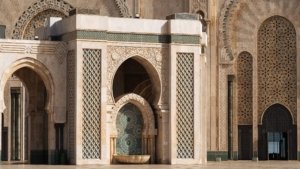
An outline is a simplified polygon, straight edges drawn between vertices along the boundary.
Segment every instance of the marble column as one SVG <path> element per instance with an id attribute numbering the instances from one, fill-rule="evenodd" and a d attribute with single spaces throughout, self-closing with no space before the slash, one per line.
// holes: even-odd
<path id="1" fill-rule="evenodd" d="M 169 109 L 168 111 L 166 104 L 165 106 L 161 106 L 156 109 L 156 117 L 158 128 L 156 144 L 156 157 L 157 163 L 166 164 L 170 163 L 169 162 L 169 151 L 168 147 L 169 143 L 168 136 L 169 138 Z"/>

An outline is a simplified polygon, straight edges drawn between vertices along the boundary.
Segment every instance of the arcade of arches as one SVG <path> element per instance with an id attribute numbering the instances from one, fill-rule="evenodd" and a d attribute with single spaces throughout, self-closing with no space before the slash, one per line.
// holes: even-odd
<path id="1" fill-rule="evenodd" d="M 0 163 L 63 164 L 105 164 L 128 163 L 171 164 L 199 164 L 217 160 L 300 160 L 300 118 L 298 114 L 300 106 L 300 64 L 300 0 L 190 0 L 186 1 L 178 0 L 89 0 L 89 2 L 65 0 L 27 0 L 23 3 L 18 0 L 0 0 Z"/>

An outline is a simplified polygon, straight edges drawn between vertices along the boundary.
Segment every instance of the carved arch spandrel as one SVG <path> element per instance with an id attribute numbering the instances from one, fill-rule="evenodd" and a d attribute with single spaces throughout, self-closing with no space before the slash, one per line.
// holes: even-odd
<path id="1" fill-rule="evenodd" d="M 48 10 L 51 10 L 57 13 L 60 13 L 61 16 L 68 16 L 70 11 L 75 8 L 68 3 L 62 0 L 42 0 L 34 3 L 26 10 L 23 13 L 19 18 L 15 25 L 13 32 L 12 38 L 15 39 L 22 39 L 24 35 L 25 30 L 26 30 L 28 25 L 31 21 L 33 19 L 41 13 Z"/>
<path id="2" fill-rule="evenodd" d="M 114 0 L 116 4 L 117 8 L 118 7 L 120 15 L 123 17 L 128 18 L 132 17 L 130 13 L 129 12 L 129 8 L 127 2 L 124 0 Z"/>

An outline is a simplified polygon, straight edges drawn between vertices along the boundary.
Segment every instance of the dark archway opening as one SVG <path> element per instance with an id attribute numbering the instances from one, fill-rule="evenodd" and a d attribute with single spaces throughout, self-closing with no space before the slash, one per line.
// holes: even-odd
<path id="1" fill-rule="evenodd" d="M 4 91 L 4 100 L 6 107 L 3 118 L 2 129 L 2 148 L 6 147 L 1 153 L 2 161 L 6 161 L 22 163 L 41 164 L 48 164 L 48 155 L 49 151 L 48 144 L 48 115 L 46 109 L 47 101 L 48 101 L 46 88 L 44 83 L 40 76 L 32 69 L 24 67 L 14 72 L 11 77 L 6 83 Z"/>
<path id="2" fill-rule="evenodd" d="M 153 87 L 152 82 L 148 73 L 144 67 L 139 62 L 134 59 L 131 58 L 127 60 L 118 68 L 118 70 L 115 75 L 113 85 L 113 94 L 115 99 L 123 95 L 130 93 L 134 93 L 139 95 L 146 99 L 148 103 L 152 104 L 155 98 L 153 97 L 155 96 Z"/>
<path id="3" fill-rule="evenodd" d="M 297 130 L 296 125 L 293 124 L 293 119 L 288 109 L 280 104 L 274 104 L 267 109 L 264 114 L 262 121 L 262 125 L 258 126 L 259 135 L 258 142 L 258 155 L 260 160 L 297 160 Z"/>

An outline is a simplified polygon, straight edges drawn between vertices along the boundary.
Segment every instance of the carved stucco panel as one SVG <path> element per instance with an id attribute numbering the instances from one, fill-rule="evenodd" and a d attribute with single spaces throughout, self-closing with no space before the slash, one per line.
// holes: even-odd
<path id="1" fill-rule="evenodd" d="M 31 39 L 33 35 L 35 26 L 40 26 L 43 19 L 44 19 L 49 16 L 67 16 L 69 15 L 69 11 L 73 9 L 71 5 L 64 1 L 56 0 L 45 0 L 41 1 L 38 1 L 33 4 L 25 11 L 23 13 L 19 18 L 15 25 L 15 27 L 13 33 L 13 39 L 18 39 L 27 38 Z M 39 23 L 34 23 L 37 22 Z"/>
<path id="2" fill-rule="evenodd" d="M 67 43 L 65 42 L 55 42 L 39 44 L 37 43 L 16 43 L 4 42 L 0 42 L 0 52 L 3 53 L 7 53 L 26 54 L 35 54 L 52 55 L 56 57 L 58 63 L 61 64 L 63 63 L 66 58 L 67 54 Z"/>
<path id="3" fill-rule="evenodd" d="M 131 14 L 130 14 L 128 5 L 126 1 L 124 0 L 114 0 L 119 10 L 121 16 L 124 17 L 128 18 L 131 17 Z"/>
<path id="4" fill-rule="evenodd" d="M 293 23 L 296 29 L 296 32 L 300 32 L 300 23 L 298 17 L 300 14 L 300 10 L 296 10 L 300 8 L 300 1 L 298 0 L 281 1 L 277 0 L 263 0 L 259 1 L 255 0 L 226 0 L 220 12 L 219 23 L 219 31 L 221 40 L 219 42 L 220 50 L 223 48 L 225 51 L 220 59 L 221 64 L 226 63 L 230 63 L 240 52 L 244 51 L 248 51 L 254 54 L 256 50 L 256 44 L 257 34 L 259 27 L 263 21 L 272 16 L 277 15 L 284 17 Z"/>
<path id="5" fill-rule="evenodd" d="M 208 2 L 207 0 L 192 0 L 191 3 L 191 12 L 194 13 L 198 12 L 200 9 L 203 13 L 204 11 L 205 16 L 207 16 Z"/>

